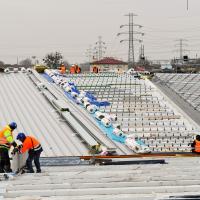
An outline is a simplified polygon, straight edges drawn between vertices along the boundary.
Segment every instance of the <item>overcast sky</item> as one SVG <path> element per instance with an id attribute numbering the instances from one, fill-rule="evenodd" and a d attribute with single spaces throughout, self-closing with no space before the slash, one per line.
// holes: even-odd
<path id="1" fill-rule="evenodd" d="M 187 0 L 0 0 L 0 59 L 6 63 L 17 63 L 17 56 L 21 60 L 35 55 L 40 61 L 47 53 L 57 51 L 61 52 L 70 63 L 80 63 L 88 60 L 85 53 L 91 44 L 92 48 L 100 35 L 106 44 L 107 48 L 105 56 L 111 56 L 119 58 L 127 61 L 128 42 L 120 43 L 119 40 L 128 38 L 128 35 L 116 36 L 118 32 L 127 30 L 127 27 L 120 29 L 120 25 L 128 23 L 128 17 L 123 15 L 131 12 L 136 13 L 138 16 L 134 18 L 134 22 L 144 26 L 140 31 L 144 31 L 143 43 L 145 47 L 145 54 L 150 59 L 169 59 L 179 55 L 175 50 L 179 47 L 175 46 L 180 38 L 187 39 L 185 49 L 190 50 L 188 53 L 190 57 L 200 56 L 200 0 L 189 0 L 189 10 L 187 10 Z M 137 59 L 140 44 L 135 44 L 135 55 Z"/>

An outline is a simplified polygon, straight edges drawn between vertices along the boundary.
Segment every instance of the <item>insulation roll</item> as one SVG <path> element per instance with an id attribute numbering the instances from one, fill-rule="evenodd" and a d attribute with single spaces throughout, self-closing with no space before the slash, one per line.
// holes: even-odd
<path id="1" fill-rule="evenodd" d="M 32 73 L 32 70 L 29 68 L 27 68 L 26 72 L 27 70 L 27 73 Z"/>
<path id="2" fill-rule="evenodd" d="M 80 91 L 79 97 L 82 98 L 84 98 L 86 94 L 86 92 L 84 91 Z"/>
<path id="3" fill-rule="evenodd" d="M 86 101 L 84 102 L 84 106 L 87 110 L 87 107 L 91 106 L 90 105 L 90 103 Z"/>
<path id="4" fill-rule="evenodd" d="M 66 93 L 67 92 L 71 92 L 71 88 L 72 87 L 68 86 L 66 87 L 65 88 Z"/>
<path id="5" fill-rule="evenodd" d="M 7 67 L 5 70 L 4 68 L 4 73 L 10 73 L 10 71 Z"/>
<path id="6" fill-rule="evenodd" d="M 105 117 L 104 113 L 100 112 L 101 111 L 96 111 L 95 114 L 95 118 L 99 120 L 103 119 Z"/>
<path id="7" fill-rule="evenodd" d="M 78 93 L 74 92 L 71 92 L 71 96 L 74 98 L 77 98 L 78 97 Z"/>
<path id="8" fill-rule="evenodd" d="M 83 98 L 77 97 L 77 103 L 79 104 L 83 104 L 82 99 Z"/>
<path id="9" fill-rule="evenodd" d="M 113 127 L 118 129 L 122 129 L 121 128 L 120 124 L 113 124 Z"/>
<path id="10" fill-rule="evenodd" d="M 105 117 L 110 120 L 113 121 L 117 121 L 117 116 L 113 114 L 108 115 L 110 114 L 106 114 Z"/>
<path id="11" fill-rule="evenodd" d="M 83 97 L 83 101 L 85 102 L 89 102 L 89 98 L 85 97 Z M 80 97 L 80 96 L 79 95 L 79 97 Z"/>
<path id="12" fill-rule="evenodd" d="M 64 90 L 66 87 L 69 87 L 69 84 L 67 83 L 66 82 L 63 86 Z"/>
<path id="13" fill-rule="evenodd" d="M 97 106 L 95 105 L 91 105 L 87 107 L 87 110 L 92 114 L 96 112 L 97 108 Z"/>
<path id="14" fill-rule="evenodd" d="M 21 72 L 25 73 L 26 71 L 26 70 L 23 66 L 21 69 Z"/>
<path id="15" fill-rule="evenodd" d="M 18 68 L 13 68 L 13 72 L 16 73 L 18 72 Z"/>
<path id="16" fill-rule="evenodd" d="M 124 134 L 120 129 L 116 128 L 113 130 L 113 134 L 115 134 L 117 136 L 123 137 L 124 135 Z"/>
<path id="17" fill-rule="evenodd" d="M 104 126 L 106 127 L 110 127 L 111 125 L 111 121 L 109 119 L 105 118 L 104 117 L 101 121 Z"/>

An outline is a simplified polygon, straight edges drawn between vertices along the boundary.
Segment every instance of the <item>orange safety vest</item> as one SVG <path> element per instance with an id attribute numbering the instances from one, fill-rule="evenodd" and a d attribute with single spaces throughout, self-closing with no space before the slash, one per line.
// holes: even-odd
<path id="1" fill-rule="evenodd" d="M 10 148 L 11 146 L 12 141 L 13 143 L 13 137 L 11 128 L 8 126 L 7 126 L 1 130 L 0 133 L 0 146 L 7 147 L 5 148 Z M 7 131 L 9 134 L 7 137 L 5 134 Z M 11 139 L 9 142 L 7 138 L 10 137 L 12 137 L 9 139 Z"/>
<path id="2" fill-rule="evenodd" d="M 76 73 L 80 73 L 81 72 L 81 68 L 79 67 L 76 68 Z"/>
<path id="3" fill-rule="evenodd" d="M 73 74 L 75 73 L 75 67 L 71 67 L 70 69 L 70 73 Z"/>
<path id="4" fill-rule="evenodd" d="M 199 152 L 200 154 L 200 141 L 196 140 L 195 141 L 195 152 Z"/>
<path id="5" fill-rule="evenodd" d="M 60 71 L 63 75 L 66 71 L 66 70 L 65 66 L 61 66 L 61 69 Z"/>
<path id="6" fill-rule="evenodd" d="M 99 69 L 98 71 L 98 67 L 94 66 L 93 68 L 93 72 L 96 73 L 98 73 Z"/>
<path id="7" fill-rule="evenodd" d="M 26 138 L 23 143 L 23 145 L 21 151 L 20 149 L 21 153 L 27 152 L 26 151 L 31 149 L 35 150 L 39 150 L 41 147 L 41 146 L 38 140 L 31 136 L 26 136 Z"/>

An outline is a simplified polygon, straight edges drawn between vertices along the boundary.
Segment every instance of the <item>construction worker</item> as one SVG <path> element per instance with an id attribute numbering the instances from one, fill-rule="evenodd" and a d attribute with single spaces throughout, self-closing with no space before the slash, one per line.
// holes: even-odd
<path id="1" fill-rule="evenodd" d="M 13 134 L 13 130 L 17 128 L 17 124 L 14 122 L 12 122 L 9 124 L 0 131 L 0 173 L 7 172 L 12 172 L 10 160 L 9 155 L 9 151 L 11 147 L 12 146 L 17 147 L 17 145 L 15 141 L 14 142 Z"/>
<path id="2" fill-rule="evenodd" d="M 75 73 L 78 73 L 76 74 L 81 73 L 81 69 L 76 63 L 75 68 Z"/>
<path id="3" fill-rule="evenodd" d="M 60 68 L 60 72 L 61 74 L 65 74 L 66 72 L 66 68 L 64 64 L 62 64 Z"/>
<path id="4" fill-rule="evenodd" d="M 70 68 L 70 74 L 75 74 L 76 72 L 76 66 L 74 65 L 73 64 Z"/>
<path id="5" fill-rule="evenodd" d="M 26 153 L 24 152 L 28 151 L 28 157 L 26 161 L 26 167 L 28 171 L 26 172 L 29 173 L 34 173 L 33 167 L 32 164 L 33 159 L 37 170 L 37 173 L 41 173 L 40 163 L 39 161 L 41 152 L 43 151 L 42 147 L 38 140 L 32 136 L 27 136 L 23 133 L 18 133 L 17 137 L 17 141 L 18 140 L 22 142 L 22 146 L 19 150 L 20 153 Z"/>
<path id="6" fill-rule="evenodd" d="M 92 70 L 93 70 L 93 73 L 98 73 L 99 71 L 98 67 L 96 66 L 94 66 Z"/>
<path id="7" fill-rule="evenodd" d="M 200 153 L 200 135 L 196 135 L 196 138 L 191 145 L 192 148 L 193 146 L 192 152 L 196 153 Z"/>

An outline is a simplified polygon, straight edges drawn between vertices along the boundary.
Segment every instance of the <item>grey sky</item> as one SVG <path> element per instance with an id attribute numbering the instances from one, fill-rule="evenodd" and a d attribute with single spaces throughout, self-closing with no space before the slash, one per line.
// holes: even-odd
<path id="1" fill-rule="evenodd" d="M 116 36 L 120 29 L 120 24 L 128 24 L 128 17 L 123 16 L 131 11 L 139 15 L 134 20 L 145 27 L 140 30 L 145 32 L 144 41 L 146 56 L 152 59 L 168 59 L 174 56 L 178 56 L 178 52 L 172 52 L 177 48 L 174 46 L 177 42 L 175 40 L 181 38 L 188 39 L 186 48 L 190 50 L 189 55 L 194 58 L 197 53 L 200 57 L 200 0 L 189 0 L 189 11 L 186 10 L 186 0 L 0 0 L 0 23 L 1 27 L 0 36 L 0 59 L 7 63 L 16 63 L 17 55 L 20 60 L 34 55 L 41 59 L 48 53 L 54 51 L 60 51 L 70 63 L 87 61 L 88 59 L 85 55 L 86 50 L 98 40 L 98 36 L 101 35 L 106 43 L 107 49 L 106 56 L 112 56 L 127 60 L 128 43 L 119 43 L 120 39 L 125 39 L 127 35 Z M 135 45 L 136 56 L 137 56 L 139 44 Z M 125 27 L 120 31 L 126 31 Z"/>

